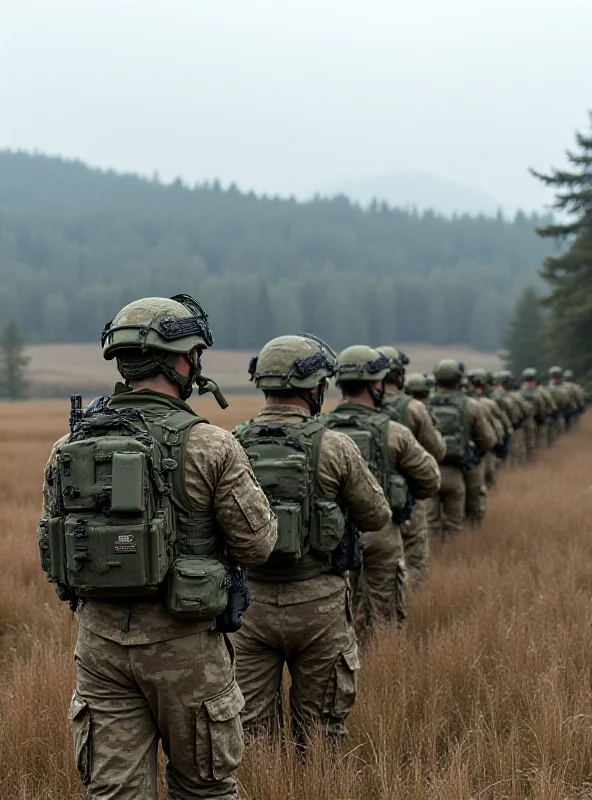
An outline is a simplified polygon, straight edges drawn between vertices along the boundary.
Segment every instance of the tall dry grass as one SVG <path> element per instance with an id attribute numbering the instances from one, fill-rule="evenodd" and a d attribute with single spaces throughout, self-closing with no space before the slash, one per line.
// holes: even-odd
<path id="1" fill-rule="evenodd" d="M 530 465 L 505 473 L 490 499 L 488 518 L 481 531 L 466 531 L 452 543 L 436 548 L 430 578 L 412 597 L 408 630 L 384 629 L 364 651 L 358 703 L 350 723 L 351 736 L 347 750 L 336 755 L 317 743 L 305 767 L 290 752 L 260 744 L 251 747 L 239 774 L 247 800 L 342 800 L 346 798 L 393 800 L 564 800 L 590 797 L 589 779 L 592 774 L 592 661 L 590 654 L 592 610 L 592 419 Z M 36 523 L 39 512 L 41 472 L 51 444 L 65 430 L 67 411 L 57 403 L 0 405 L 0 800 L 72 800 L 83 797 L 72 764 L 66 713 L 74 678 L 72 660 L 76 623 L 43 580 L 36 553 Z M 250 397 L 222 416 L 209 407 L 203 414 L 229 426 L 256 411 L 257 401 Z"/>

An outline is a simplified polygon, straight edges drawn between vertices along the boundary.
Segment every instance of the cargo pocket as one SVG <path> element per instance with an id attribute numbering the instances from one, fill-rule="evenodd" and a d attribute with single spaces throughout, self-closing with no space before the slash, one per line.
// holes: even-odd
<path id="1" fill-rule="evenodd" d="M 357 690 L 357 674 L 360 667 L 357 647 L 355 643 L 350 649 L 340 654 L 335 664 L 332 679 L 329 684 L 325 699 L 324 710 L 328 716 L 343 720 L 353 709 L 355 702 Z"/>
<path id="2" fill-rule="evenodd" d="M 69 710 L 69 717 L 72 729 L 75 765 L 81 781 L 85 786 L 89 784 L 91 779 L 92 755 L 92 744 L 90 711 L 86 702 L 78 693 L 74 691 Z"/>
<path id="3" fill-rule="evenodd" d="M 209 700 L 205 701 L 196 716 L 196 765 L 201 778 L 205 780 L 222 780 L 230 776 L 242 760 L 244 745 L 242 725 L 239 716 L 244 707 L 244 699 L 237 683 L 233 682 L 229 687 L 220 694 Z"/>

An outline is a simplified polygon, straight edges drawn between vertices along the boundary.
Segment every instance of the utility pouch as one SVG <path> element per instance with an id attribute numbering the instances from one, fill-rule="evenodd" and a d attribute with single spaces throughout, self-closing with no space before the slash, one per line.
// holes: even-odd
<path id="1" fill-rule="evenodd" d="M 393 511 L 405 508 L 408 496 L 408 488 L 407 483 L 404 477 L 398 473 L 394 473 L 389 477 L 388 490 L 388 496 L 387 498 Z"/>
<path id="2" fill-rule="evenodd" d="M 328 500 L 318 500 L 316 504 L 317 524 L 312 526 L 311 537 L 311 547 L 318 552 L 323 553 L 331 553 L 339 546 L 343 538 L 345 529 L 345 522 L 343 512 L 336 502 Z"/>
<path id="3" fill-rule="evenodd" d="M 47 573 L 48 581 L 54 583 L 65 583 L 65 577 L 64 523 L 61 517 L 44 518 L 39 521 L 38 542 L 42 569 Z"/>
<path id="4" fill-rule="evenodd" d="M 226 633 L 233 633 L 239 630 L 242 625 L 242 618 L 249 606 L 251 601 L 251 594 L 248 585 L 246 572 L 238 567 L 231 566 L 227 566 L 226 570 L 228 582 L 228 599 L 226 607 L 222 613 L 217 616 L 216 629 L 221 632 Z"/>
<path id="5" fill-rule="evenodd" d="M 302 508 L 299 503 L 283 501 L 271 501 L 271 506 L 278 519 L 278 537 L 272 555 L 274 562 L 279 563 L 298 562 L 302 556 L 302 547 L 303 541 L 301 532 L 302 528 Z"/>
<path id="6" fill-rule="evenodd" d="M 201 557 L 182 556 L 175 559 L 169 572 L 167 591 L 166 605 L 169 612 L 188 621 L 196 622 L 212 620 L 224 611 L 227 605 L 229 580 L 224 565 L 216 559 Z"/>

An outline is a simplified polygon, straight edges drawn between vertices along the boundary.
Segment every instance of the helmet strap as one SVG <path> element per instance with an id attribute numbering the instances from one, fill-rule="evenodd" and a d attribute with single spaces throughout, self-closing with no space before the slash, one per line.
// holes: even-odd
<path id="1" fill-rule="evenodd" d="M 382 380 L 380 388 L 376 388 L 374 385 L 369 385 L 368 390 L 374 402 L 375 407 L 379 408 L 382 404 L 384 397 L 386 388 L 385 385 L 385 380 Z"/>

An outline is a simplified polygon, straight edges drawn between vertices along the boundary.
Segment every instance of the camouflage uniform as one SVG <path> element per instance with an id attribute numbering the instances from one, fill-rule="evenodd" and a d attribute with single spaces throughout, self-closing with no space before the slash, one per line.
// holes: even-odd
<path id="1" fill-rule="evenodd" d="M 543 447 L 547 447 L 553 443 L 555 427 L 555 422 L 559 414 L 559 410 L 552 393 L 546 386 L 539 384 L 537 387 L 537 395 L 541 397 L 544 404 L 545 420 L 543 425 L 538 428 L 538 436 L 539 446 Z"/>
<path id="2" fill-rule="evenodd" d="M 464 522 L 467 491 L 468 487 L 475 501 L 474 506 L 469 509 L 478 515 L 481 502 L 480 492 L 483 485 L 483 470 L 481 465 L 465 473 L 461 468 L 443 463 L 440 468 L 442 481 L 439 493 L 428 500 L 428 524 L 431 536 L 437 536 L 447 538 L 456 535 L 460 530 Z M 470 437 L 481 453 L 485 454 L 494 447 L 496 440 L 494 430 L 488 422 L 479 402 L 469 396 L 466 400 L 466 414 Z M 453 390 L 440 386 L 437 391 L 444 394 Z"/>
<path id="3" fill-rule="evenodd" d="M 215 622 L 189 623 L 171 616 L 159 600 L 125 603 L 88 599 L 78 603 L 79 634 L 76 649 L 77 683 L 70 709 L 77 767 L 89 798 L 127 800 L 156 797 L 156 756 L 159 737 L 168 758 L 167 775 L 170 800 L 198 797 L 238 798 L 233 772 L 242 759 L 242 733 L 239 716 L 244 701 L 234 678 L 234 653 L 226 637 L 215 630 Z M 224 542 L 238 562 L 248 567 L 266 559 L 275 542 L 275 525 L 265 496 L 256 483 L 244 451 L 227 431 L 208 425 L 197 425 L 191 430 L 185 467 L 187 491 L 197 510 L 213 508 Z M 44 486 L 45 514 L 49 514 L 49 490 L 47 479 L 54 468 L 58 442 L 48 464 Z"/>
<path id="4" fill-rule="evenodd" d="M 356 581 L 354 596 L 357 627 L 359 631 L 369 632 L 375 622 L 379 620 L 388 620 L 396 616 L 401 620 L 406 617 L 405 588 L 407 577 L 402 527 L 391 519 L 381 531 L 364 531 L 361 536 L 364 556 L 363 570 Z M 389 422 L 388 447 L 391 467 L 409 481 L 415 499 L 420 500 L 430 497 L 440 488 L 440 477 L 437 462 L 416 440 L 406 427 L 394 422 Z"/>
<path id="5" fill-rule="evenodd" d="M 521 389 L 522 396 L 530 405 L 534 430 L 534 446 L 539 449 L 548 445 L 548 426 L 556 410 L 556 406 L 550 393 L 543 387 L 538 384 L 538 374 L 535 368 L 527 368 L 522 372 L 523 382 Z"/>
<path id="6" fill-rule="evenodd" d="M 418 499 L 412 513 L 411 519 L 401 526 L 404 554 L 409 580 L 416 582 L 424 578 L 427 573 L 430 553 L 427 520 L 426 500 Z M 419 444 L 440 463 L 444 457 L 446 448 L 443 440 L 426 405 L 418 400 L 411 398 L 400 421 L 412 432 Z M 401 397 L 402 392 L 391 383 L 387 383 L 382 410 L 388 414 L 388 402 Z"/>
<path id="7" fill-rule="evenodd" d="M 301 740 L 302 732 L 316 722 L 331 737 L 344 737 L 347 733 L 345 721 L 355 702 L 359 662 L 350 603 L 350 591 L 347 577 L 330 571 L 308 579 L 286 581 L 274 580 L 274 574 L 263 569 L 251 573 L 252 604 L 245 616 L 241 630 L 232 636 L 237 655 L 237 679 L 245 698 L 243 721 L 246 731 L 255 732 L 261 728 L 277 732 L 282 725 L 281 688 L 284 663 L 288 666 L 291 675 L 290 706 L 295 735 Z M 390 509 L 381 488 L 369 471 L 356 445 L 346 435 L 326 430 L 322 436 L 318 467 L 318 484 L 324 498 L 336 500 L 348 509 L 361 529 L 382 529 L 390 515 Z M 265 407 L 253 422 L 274 425 L 299 424 L 311 416 L 300 406 L 271 404 Z"/>
<path id="8" fill-rule="evenodd" d="M 507 416 L 494 400 L 484 395 L 473 395 L 481 403 L 490 424 L 494 430 L 496 435 L 496 445 L 503 446 L 508 436 L 511 436 L 512 428 L 511 424 Z M 497 459 L 492 449 L 485 454 L 483 461 L 484 481 L 486 488 L 491 488 L 496 483 Z M 483 517 L 485 509 L 482 508 L 481 518 Z"/>
<path id="9" fill-rule="evenodd" d="M 201 797 L 238 798 L 233 772 L 242 759 L 243 740 L 240 716 L 244 701 L 234 676 L 234 652 L 227 637 L 216 630 L 216 621 L 188 622 L 169 614 L 159 593 L 140 599 L 85 599 L 78 602 L 79 632 L 75 655 L 78 677 L 70 708 L 76 766 L 90 800 L 157 800 L 157 751 L 159 739 L 167 757 L 168 797 L 172 800 Z M 208 424 L 195 424 L 188 434 L 184 468 L 184 490 L 197 518 L 212 511 L 221 548 L 226 548 L 239 564 L 250 566 L 266 561 L 276 541 L 277 523 L 264 494 L 256 482 L 247 457 L 230 433 Z M 145 315 L 145 327 L 134 325 L 114 329 L 124 337 L 151 335 L 154 349 L 158 344 L 158 311 L 163 308 L 160 318 L 175 316 L 179 306 L 159 297 L 127 306 L 113 322 L 126 325 L 125 309 Z M 171 395 L 145 389 L 133 392 L 120 386 L 120 392 L 108 401 L 111 408 L 156 407 L 166 414 L 171 410 L 194 414 L 185 403 Z M 46 469 L 43 494 L 46 517 L 54 510 L 53 488 L 57 457 L 64 439 L 55 444 Z M 194 336 L 178 337 L 168 352 L 174 353 L 188 339 L 187 353 L 194 345 Z M 178 380 L 187 397 L 192 382 L 179 373 Z M 177 317 L 191 317 L 181 309 Z M 141 352 L 141 358 L 151 359 L 151 354 Z"/>

